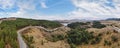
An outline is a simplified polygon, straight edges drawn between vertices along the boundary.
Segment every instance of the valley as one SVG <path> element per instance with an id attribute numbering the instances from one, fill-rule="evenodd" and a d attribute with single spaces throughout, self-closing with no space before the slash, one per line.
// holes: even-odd
<path id="1" fill-rule="evenodd" d="M 109 20 L 96 21 L 80 22 L 67 23 L 63 23 L 51 21 L 41 20 L 26 19 L 20 18 L 16 18 L 16 20 L 10 20 L 4 19 L 6 20 L 1 20 L 0 28 L 1 28 L 0 32 L 1 38 L 0 37 L 1 41 L 0 42 L 1 48 L 99 48 L 97 47 L 104 48 L 118 48 L 120 47 L 119 42 L 120 44 L 120 32 L 119 34 L 120 28 L 120 21 L 111 20 L 107 21 Z M 13 40 L 15 41 L 17 41 L 13 44 L 12 40 Z M 6 37 L 7 38 L 9 37 L 9 39 L 8 41 L 7 41 Z M 3 30 L 5 29 L 9 30 L 7 31 Z M 11 38 L 14 38 L 11 40 L 10 38 Z M 5 37 L 5 38 L 3 37 L 4 35 Z M 9 36 L 7 36 L 8 34 Z M 11 42 L 7 42 L 9 41 Z M 13 23 L 15 24 L 12 24 Z M 11 35 L 12 34 L 14 35 Z"/>
<path id="2" fill-rule="evenodd" d="M 120 48 L 120 0 L 0 0 L 0 48 Z"/>

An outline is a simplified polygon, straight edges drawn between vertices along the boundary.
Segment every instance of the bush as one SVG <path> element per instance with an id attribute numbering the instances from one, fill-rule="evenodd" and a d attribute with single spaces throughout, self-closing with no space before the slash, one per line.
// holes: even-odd
<path id="1" fill-rule="evenodd" d="M 101 36 L 100 38 L 99 36 L 95 38 L 97 44 L 98 43 L 101 41 Z"/>
<path id="2" fill-rule="evenodd" d="M 98 35 L 100 38 L 103 34 L 104 33 L 99 33 Z"/>
<path id="3" fill-rule="evenodd" d="M 104 43 L 104 45 L 110 45 L 113 44 L 109 41 L 105 40 Z"/>
<path id="4" fill-rule="evenodd" d="M 69 24 L 67 26 L 73 29 L 80 28 L 80 26 L 85 25 L 87 25 L 87 23 L 80 22 L 77 22 Z"/>
<path id="5" fill-rule="evenodd" d="M 117 42 L 118 40 L 118 38 L 114 36 L 111 36 L 111 38 L 113 42 Z"/>
<path id="6" fill-rule="evenodd" d="M 93 40 L 92 39 L 91 44 L 96 44 L 96 42 L 97 41 Z"/>
<path id="7" fill-rule="evenodd" d="M 92 44 L 97 44 L 101 41 L 101 37 L 94 37 L 96 38 L 92 40 L 91 43 Z"/>
<path id="8" fill-rule="evenodd" d="M 76 48 L 76 45 L 72 44 L 70 44 L 70 47 L 72 48 Z"/>
<path id="9" fill-rule="evenodd" d="M 41 41 L 41 45 L 44 45 L 44 41 L 42 39 Z"/>
<path id="10" fill-rule="evenodd" d="M 59 34 L 50 35 L 53 37 L 50 39 L 48 40 L 55 42 L 61 40 L 62 40 L 66 37 L 63 35 Z"/>
<path id="11" fill-rule="evenodd" d="M 33 38 L 33 36 L 28 36 L 22 35 L 22 36 L 25 40 L 25 41 L 27 44 L 29 48 L 33 48 L 34 47 L 30 44 L 34 43 Z"/>
<path id="12" fill-rule="evenodd" d="M 106 27 L 106 26 L 97 21 L 94 21 L 92 27 L 97 28 L 102 28 Z"/>
<path id="13" fill-rule="evenodd" d="M 68 40 L 67 38 L 68 42 L 68 43 L 78 45 L 82 44 L 82 43 L 86 44 L 90 43 L 89 42 L 93 37 L 94 36 L 86 31 L 73 30 L 72 30 L 68 32 Z"/>

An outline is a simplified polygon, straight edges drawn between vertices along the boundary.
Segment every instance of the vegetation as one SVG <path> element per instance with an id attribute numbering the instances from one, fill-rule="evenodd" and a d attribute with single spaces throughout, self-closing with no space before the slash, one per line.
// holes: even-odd
<path id="1" fill-rule="evenodd" d="M 1 38 L 0 43 L 0 48 L 4 48 L 5 46 L 5 44 L 3 40 Z"/>
<path id="2" fill-rule="evenodd" d="M 113 42 L 117 42 L 118 40 L 119 39 L 115 36 L 111 36 L 111 38 Z"/>
<path id="3" fill-rule="evenodd" d="M 84 31 L 75 30 L 71 30 L 70 32 L 69 30 L 68 37 L 68 43 L 77 45 L 84 44 L 88 44 L 91 39 L 93 39 L 94 36 L 86 31 L 82 30 Z"/>
<path id="4" fill-rule="evenodd" d="M 105 40 L 104 43 L 104 45 L 110 45 L 113 44 L 109 41 Z"/>
<path id="5" fill-rule="evenodd" d="M 51 38 L 47 38 L 47 40 L 54 42 L 65 39 L 65 35 L 61 34 L 53 34 L 52 33 Z"/>
<path id="6" fill-rule="evenodd" d="M 1 45 L 0 44 L 1 48 L 3 47 L 4 48 L 5 46 L 5 45 L 9 45 L 13 48 L 18 48 L 19 46 L 18 47 L 17 36 L 16 27 L 12 25 L 12 22 L 10 26 L 10 23 L 3 22 L 0 26 L 1 30 L 0 31 L 0 37 L 1 43 L 4 45 Z"/>
<path id="7" fill-rule="evenodd" d="M 91 44 L 98 44 L 101 40 L 102 38 L 98 36 L 96 37 L 95 38 L 91 40 Z"/>
<path id="8" fill-rule="evenodd" d="M 76 45 L 74 44 L 70 44 L 70 47 L 72 48 L 76 48 Z"/>
<path id="9" fill-rule="evenodd" d="M 95 35 L 92 34 L 95 32 L 90 32 L 86 31 L 86 28 L 81 28 L 81 26 L 87 25 L 91 23 L 89 22 L 85 23 L 77 22 L 76 23 L 72 23 L 67 26 L 70 27 L 72 30 L 67 33 L 67 40 L 71 47 L 72 48 L 76 48 L 76 45 L 89 44 L 96 44 L 100 43 L 100 42 L 102 38 L 101 36 L 104 34 L 101 33 L 99 34 L 95 36 Z M 99 28 L 106 27 L 104 25 L 100 24 L 100 22 L 93 22 L 93 26 Z M 100 26 L 99 27 L 99 25 L 100 25 Z"/>
<path id="10" fill-rule="evenodd" d="M 103 38 L 101 36 L 103 35 L 101 33 L 95 36 L 94 37 L 93 32 L 88 32 L 84 30 L 81 30 L 73 29 L 67 33 L 67 40 L 71 47 L 72 48 L 76 48 L 77 45 L 88 44 L 93 44 L 91 45 L 100 43 L 101 39 Z"/>
<path id="11" fill-rule="evenodd" d="M 61 25 L 60 23 L 56 22 L 49 21 L 45 20 L 36 20 L 28 19 L 18 18 L 17 20 L 7 21 L 3 21 L 0 25 L 0 48 L 4 48 L 7 46 L 5 45 L 10 45 L 11 48 L 19 48 L 17 37 L 17 30 L 27 26 L 42 26 L 46 28 L 53 28 L 60 27 Z M 71 29 L 71 30 L 67 32 L 67 35 L 59 34 L 51 34 L 50 38 L 51 37 L 50 39 L 49 37 L 49 40 L 55 42 L 57 41 L 66 39 L 69 44 L 70 44 L 71 48 L 76 48 L 77 45 L 88 44 L 96 44 L 100 43 L 101 39 L 102 39 L 103 33 L 99 33 L 98 35 L 93 35 L 94 32 L 90 32 L 86 31 L 87 26 L 86 28 L 85 26 L 90 24 L 90 22 L 83 23 L 81 22 L 78 22 L 74 23 L 68 24 L 68 27 L 72 28 Z M 35 47 L 31 45 L 34 43 L 33 38 L 34 40 L 33 36 L 25 36 L 23 35 L 24 38 L 26 43 L 27 43 L 27 44 L 29 48 L 33 48 Z M 97 28 L 103 28 L 106 26 L 97 21 L 94 21 L 92 27 Z M 114 36 L 111 36 L 111 41 L 113 42 L 117 42 L 118 40 L 118 38 Z M 104 43 L 104 45 L 111 45 L 111 42 L 107 40 L 105 40 Z M 41 44 L 44 45 L 44 41 L 42 39 Z M 109 34 L 109 32 L 105 33 L 108 34 Z"/>
<path id="12" fill-rule="evenodd" d="M 57 22 L 55 22 L 44 20 L 39 20 L 27 19 L 19 18 L 15 20 L 13 20 L 3 21 L 0 25 L 0 48 L 4 48 L 8 43 L 11 47 L 12 48 L 19 48 L 18 42 L 17 39 L 17 30 L 27 26 L 33 25 L 31 26 L 42 26 L 48 28 L 55 28 L 61 26 L 61 24 Z M 1 46 L 1 44 L 2 44 L 2 45 Z"/>
<path id="13" fill-rule="evenodd" d="M 97 21 L 94 21 L 92 27 L 97 28 L 102 28 L 106 27 L 106 26 Z"/>
<path id="14" fill-rule="evenodd" d="M 69 27 L 73 29 L 80 28 L 80 26 L 85 25 L 89 24 L 87 23 L 89 22 L 85 23 L 81 22 L 76 22 L 74 23 L 68 24 L 68 28 Z"/>
<path id="15" fill-rule="evenodd" d="M 33 38 L 34 40 L 33 36 L 28 36 L 22 35 L 25 40 L 25 41 L 27 44 L 29 48 L 33 48 L 34 47 L 30 44 L 34 43 Z"/>
<path id="16" fill-rule="evenodd" d="M 41 41 L 41 45 L 44 45 L 44 41 L 42 39 Z"/>
<path id="17" fill-rule="evenodd" d="M 24 27 L 27 26 L 31 25 L 34 26 L 42 26 L 46 28 L 55 28 L 61 26 L 61 24 L 57 22 L 50 21 L 44 20 L 36 20 L 28 19 L 19 18 L 13 22 L 15 23 L 17 28 L 19 29 Z"/>

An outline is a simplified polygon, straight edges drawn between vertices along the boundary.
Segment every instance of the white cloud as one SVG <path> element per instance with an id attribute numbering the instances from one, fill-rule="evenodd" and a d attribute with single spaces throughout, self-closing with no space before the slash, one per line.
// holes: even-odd
<path id="1" fill-rule="evenodd" d="M 62 17 L 59 15 L 52 15 L 54 16 L 50 15 L 43 15 L 35 14 L 31 15 L 23 11 L 20 11 L 16 13 L 12 13 L 8 16 L 11 17 L 15 17 L 26 18 L 39 19 L 54 20 L 59 20 L 68 19 L 63 17 Z"/>
<path id="2" fill-rule="evenodd" d="M 27 11 L 31 10 L 31 11 L 35 10 L 36 7 L 34 3 L 33 5 L 34 1 L 35 0 L 25 1 L 21 1 L 19 0 L 14 3 L 16 3 L 15 6 L 16 4 L 19 8 L 19 10 L 18 11 L 13 13 L 11 12 L 6 12 L 3 14 L 7 14 L 8 17 L 30 17 L 32 15 Z M 13 1 L 15 0 L 10 0 Z M 6 3 L 5 2 L 5 4 L 6 4 Z M 9 6 L 9 5 L 8 4 L 8 6 Z"/>
<path id="3" fill-rule="evenodd" d="M 43 15 L 37 14 L 39 13 L 33 14 L 26 11 L 31 10 L 35 11 L 33 10 L 35 10 L 35 5 L 33 4 L 33 0 L 26 2 L 22 1 L 24 2 L 17 2 L 17 7 L 18 5 L 19 9 L 18 11 L 14 13 L 9 13 L 11 12 L 7 13 L 3 13 L 6 14 L 7 14 L 8 17 L 16 17 L 29 18 L 37 19 L 41 19 L 54 20 L 60 19 L 64 19 L 66 18 L 59 16 L 61 15 Z M 41 7 L 46 8 L 48 8 L 45 3 L 44 0 L 39 3 L 41 3 Z"/>
<path id="4" fill-rule="evenodd" d="M 102 19 L 115 17 L 120 18 L 120 0 L 113 0 L 112 4 L 114 7 L 107 6 L 106 3 L 112 3 L 107 0 L 71 0 L 73 4 L 77 9 L 68 13 L 69 14 L 63 15 L 48 15 L 50 16 L 46 15 L 41 15 L 37 13 L 35 14 L 28 13 L 30 12 L 28 10 L 34 11 L 36 8 L 36 4 L 35 6 L 34 0 L 25 1 L 11 0 L 0 0 L 0 5 L 3 5 L 1 6 L 0 7 L 0 8 L 5 9 L 11 8 L 15 5 L 16 5 L 20 8 L 19 9 L 17 12 L 13 13 L 6 13 L 8 12 L 1 13 L 0 11 L 0 15 L 2 15 L 6 14 L 6 16 L 13 17 L 23 17 L 27 18 L 42 19 L 48 19 L 50 20 L 57 19 L 55 20 L 60 19 L 76 19 L 74 18 L 81 19 Z M 48 8 L 48 7 L 45 2 L 45 0 L 42 0 L 39 2 L 42 8 Z M 57 3 L 53 5 L 49 6 L 49 8 L 54 7 L 58 4 L 64 3 L 62 2 L 64 1 Z"/>
<path id="5" fill-rule="evenodd" d="M 44 3 L 46 2 L 40 2 L 42 8 L 48 8 L 46 4 Z"/>
<path id="6" fill-rule="evenodd" d="M 0 3 L 1 7 L 0 8 L 3 9 L 7 9 L 13 7 L 15 5 L 15 1 L 17 0 L 12 1 L 14 0 L 0 0 Z"/>
<path id="7" fill-rule="evenodd" d="M 89 19 L 94 19 L 92 18 L 98 19 L 102 19 L 115 17 L 120 18 L 119 14 L 120 16 L 119 12 L 120 14 L 120 5 L 117 1 L 119 0 L 117 0 L 114 2 L 115 1 L 112 2 L 115 7 L 116 8 L 109 6 L 111 5 L 108 6 L 104 3 L 111 3 L 107 0 L 92 0 L 94 1 L 90 0 L 72 0 L 73 4 L 77 7 L 77 10 L 71 12 L 70 15 L 71 16 L 77 17 L 80 18 L 92 17 Z M 116 2 L 117 2 L 117 3 L 116 4 Z M 82 8 L 82 9 L 81 10 L 81 8 Z M 84 9 L 84 10 L 83 11 L 83 9 Z"/>

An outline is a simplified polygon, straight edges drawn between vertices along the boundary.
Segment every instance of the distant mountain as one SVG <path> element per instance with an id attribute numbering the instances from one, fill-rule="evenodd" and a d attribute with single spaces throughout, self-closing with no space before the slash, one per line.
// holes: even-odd
<path id="1" fill-rule="evenodd" d="M 54 20 L 61 23 L 67 23 L 78 22 L 85 22 L 92 21 L 94 20 L 90 20 L 82 19 L 73 19 L 69 20 Z"/>
<path id="2" fill-rule="evenodd" d="M 106 20 L 113 20 L 120 21 L 120 18 L 109 18 Z"/>

